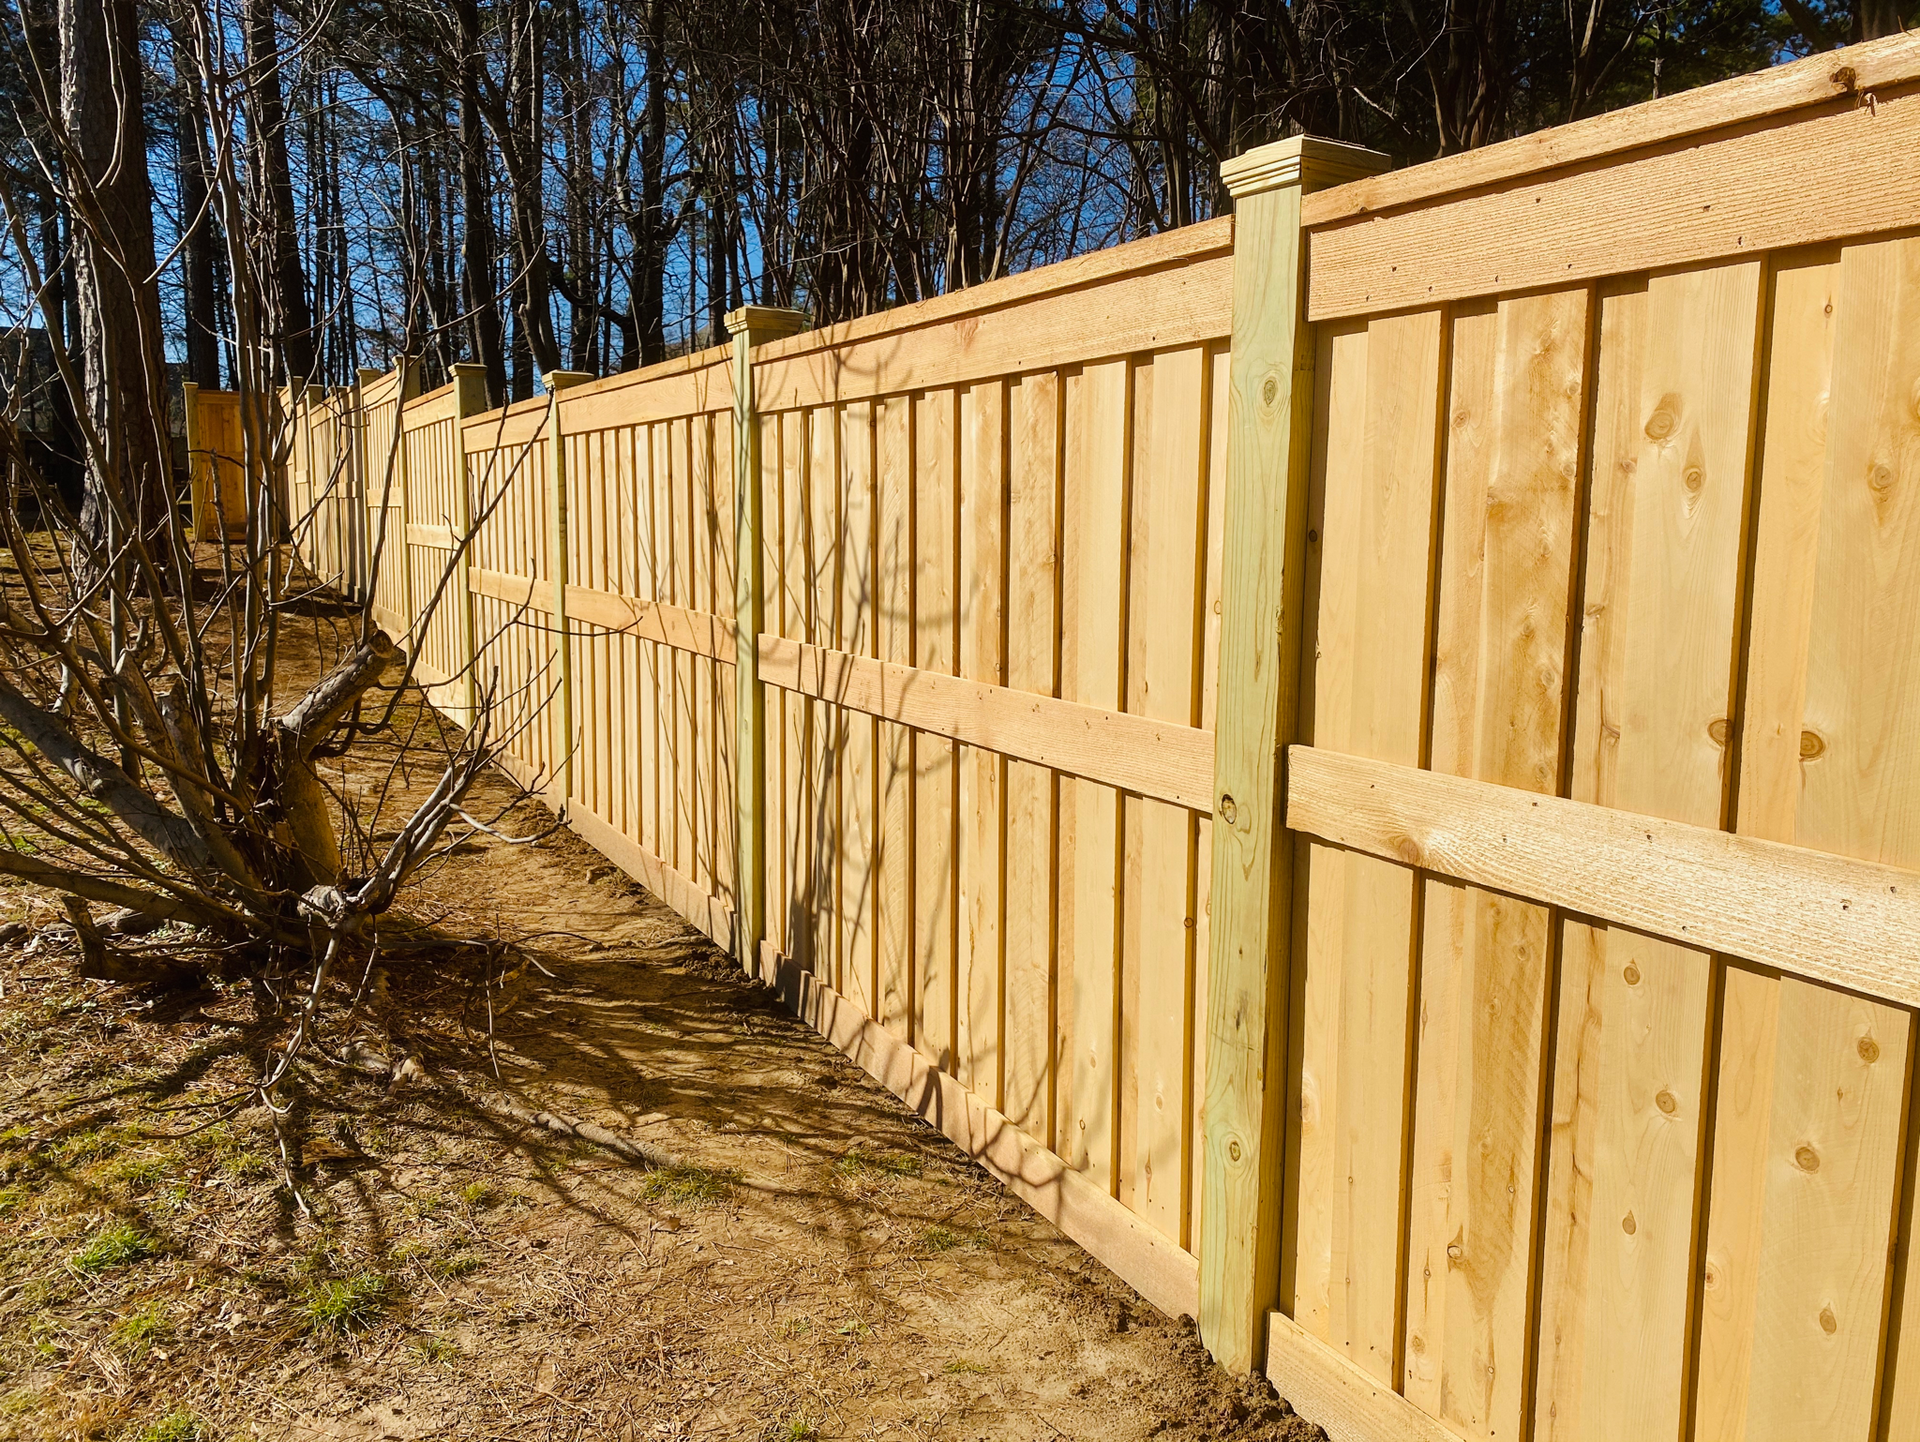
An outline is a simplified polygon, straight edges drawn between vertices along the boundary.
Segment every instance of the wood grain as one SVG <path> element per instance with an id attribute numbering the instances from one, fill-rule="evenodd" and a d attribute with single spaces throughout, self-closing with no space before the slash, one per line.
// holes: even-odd
<path id="1" fill-rule="evenodd" d="M 1301 1070 L 1302 1117 L 1298 1145 L 1297 1260 L 1293 1317 L 1385 1384 L 1397 1381 L 1402 1338 L 1399 1262 L 1405 1224 L 1413 988 L 1417 941 L 1417 895 L 1412 874 L 1370 857 L 1314 845 L 1307 857 Z M 1413 764 L 1422 760 L 1430 650 L 1429 605 L 1436 518 L 1442 315 L 1433 311 L 1382 320 L 1329 337 L 1323 349 L 1328 445 L 1316 481 L 1317 563 L 1309 711 L 1314 745 Z"/>
<path id="2" fill-rule="evenodd" d="M 1737 126 L 1713 137 L 1678 141 L 1606 164 L 1526 181 L 1426 206 L 1341 223 L 1313 232 L 1309 311 L 1314 321 L 1740 256 L 1907 226 L 1920 208 L 1920 169 L 1910 162 L 1920 138 L 1920 88 L 1900 91 L 1881 90 L 1872 105 L 1846 99 L 1774 126 Z M 1801 164 L 1808 154 L 1824 157 L 1819 167 Z M 1799 177 L 1791 188 L 1778 183 L 1787 172 Z"/>
<path id="3" fill-rule="evenodd" d="M 1826 103 L 1920 77 L 1920 38 L 1902 34 L 1785 64 L 1400 170 L 1330 188 L 1308 198 L 1302 209 L 1309 227 L 1501 184 L 1605 157 L 1610 157 Z"/>
<path id="4" fill-rule="evenodd" d="M 1539 1134 L 1542 1130 L 1553 931 L 1549 909 L 1452 882 L 1425 883 L 1407 1270 L 1405 1395 L 1467 1436 L 1508 1438 L 1523 1432 L 1531 1338 Z M 1433 770 L 1553 795 L 1560 779 L 1584 408 L 1589 294 L 1577 288 L 1457 312 L 1452 324 L 1447 459 L 1429 758 Z"/>

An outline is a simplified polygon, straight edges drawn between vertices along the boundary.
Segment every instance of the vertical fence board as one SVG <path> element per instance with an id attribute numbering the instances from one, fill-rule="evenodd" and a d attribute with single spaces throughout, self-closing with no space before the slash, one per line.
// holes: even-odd
<path id="1" fill-rule="evenodd" d="M 947 738 L 921 731 L 913 736 L 914 916 L 915 941 L 912 1040 L 943 1071 L 952 1068 L 954 1039 L 956 892 L 956 745 Z M 954 674 L 958 659 L 958 395 L 951 389 L 930 390 L 915 400 L 913 488 L 914 520 L 913 665 L 932 674 Z"/>
<path id="2" fill-rule="evenodd" d="M 956 962 L 955 1075 L 975 1094 L 999 1104 L 1002 905 L 1004 870 L 1004 787 L 1007 760 L 995 751 L 961 746 L 958 771 L 959 901 Z M 1006 385 L 995 379 L 966 389 L 961 396 L 959 493 L 960 521 L 958 572 L 959 673 L 971 680 L 998 686 L 1006 685 L 1004 646 L 1008 479 L 1006 465 Z"/>
<path id="3" fill-rule="evenodd" d="M 785 924 L 789 951 L 802 968 L 821 974 L 815 957 L 809 899 L 817 838 L 812 703 L 795 693 L 784 694 L 785 769 Z M 806 413 L 792 410 L 781 415 L 780 455 L 783 520 L 781 574 L 781 635 L 793 641 L 811 640 L 814 597 L 811 583 L 813 542 L 805 472 Z"/>
<path id="4" fill-rule="evenodd" d="M 1197 724 L 1209 732 L 1216 731 L 1219 695 L 1218 680 L 1221 646 L 1228 412 L 1231 390 L 1231 352 L 1219 346 L 1208 353 L 1208 414 L 1204 510 L 1205 520 L 1199 705 L 1196 714 Z M 1204 1111 L 1206 1088 L 1210 948 L 1212 943 L 1212 818 L 1210 814 L 1195 816 L 1195 901 L 1191 1103 L 1188 1123 L 1191 1136 L 1189 1199 L 1183 1247 L 1198 1251 L 1203 1207 L 1202 1185 L 1205 1172 Z"/>
<path id="5" fill-rule="evenodd" d="M 1307 865 L 1307 942 L 1303 1092 L 1317 1097 L 1316 1125 L 1302 1131 L 1301 1182 L 1327 1189 L 1313 1209 L 1328 1233 L 1300 1240 L 1325 1262 L 1323 1335 L 1365 1371 L 1390 1385 L 1397 1377 L 1413 971 L 1417 940 L 1417 896 L 1411 871 L 1375 859 L 1315 845 Z M 1311 714 L 1314 745 L 1411 764 L 1421 761 L 1429 647 L 1428 602 L 1435 523 L 1437 438 L 1442 350 L 1441 312 L 1429 311 L 1372 323 L 1335 340 L 1328 431 L 1353 432 L 1357 442 L 1330 448 L 1318 498 L 1319 568 Z"/>
<path id="6" fill-rule="evenodd" d="M 913 893 L 912 739 L 908 729 L 896 723 L 882 722 L 879 733 L 878 787 L 880 808 L 879 983 L 877 1019 L 897 1035 L 907 1037 L 912 1013 Z M 913 564 L 912 507 L 913 412 L 910 397 L 896 396 L 883 401 L 878 420 L 877 536 L 881 657 L 894 662 L 911 664 Z"/>
<path id="7" fill-rule="evenodd" d="M 1746 263 L 1651 278 L 1644 291 L 1604 295 L 1597 372 L 1585 610 L 1575 725 L 1573 797 L 1711 826 L 1721 824 L 1754 386 L 1761 266 Z M 1568 922 L 1565 931 L 1542 1323 L 1557 1355 L 1542 1360 L 1538 1426 L 1543 1436 L 1680 1436 L 1689 1381 L 1713 965 L 1704 954 L 1622 930 Z"/>
<path id="8" fill-rule="evenodd" d="M 1067 1060 L 1059 1076 L 1065 1161 L 1111 1193 L 1116 1185 L 1117 1030 L 1119 938 L 1120 803 L 1117 792 L 1091 781 L 1060 778 L 1059 939 L 1063 975 L 1071 967 L 1072 987 L 1062 986 L 1061 1047 Z M 1087 367 L 1067 382 L 1061 545 L 1060 694 L 1067 699 L 1112 710 L 1123 709 L 1123 607 L 1126 487 L 1128 483 L 1130 362 L 1122 360 Z"/>
<path id="9" fill-rule="evenodd" d="M 1471 1437 L 1514 1438 L 1524 1431 L 1532 1295 L 1537 1143 L 1541 1130 L 1552 933 L 1549 909 L 1432 878 L 1425 885 L 1407 1272 L 1405 1395 Z M 1552 795 L 1559 789 L 1584 400 L 1589 293 L 1583 288 L 1461 309 L 1452 320 L 1447 462 L 1435 646 L 1430 763 L 1434 769 Z"/>
<path id="10" fill-rule="evenodd" d="M 1005 979 L 1002 1023 L 1006 1046 L 999 1107 L 1012 1121 L 1032 1135 L 1052 1140 L 1055 1150 L 1066 1156 L 1064 1140 L 1054 1138 L 1056 818 L 1056 783 L 1052 771 L 1023 761 L 1007 762 Z M 1012 388 L 1009 403 L 1009 442 L 1007 680 L 1013 689 L 1045 696 L 1057 695 L 1058 663 L 1061 384 L 1053 372 L 1025 377 Z"/>
<path id="11" fill-rule="evenodd" d="M 829 701 L 813 702 L 811 764 L 815 781 L 812 864 L 807 889 L 807 914 L 812 931 L 811 945 L 818 975 L 844 993 L 847 989 L 838 944 L 838 872 L 842 858 L 840 795 L 845 742 L 843 710 Z M 838 415 L 834 406 L 822 406 L 807 412 L 808 449 L 806 455 L 812 620 L 808 638 L 814 645 L 837 649 L 840 641 L 841 485 Z"/>
<path id="12" fill-rule="evenodd" d="M 1913 563 L 1920 532 L 1910 495 L 1920 464 L 1913 393 L 1920 371 L 1920 245 L 1905 240 L 1848 246 L 1835 266 L 1781 271 L 1776 280 L 1752 647 L 1763 648 L 1762 619 L 1777 623 L 1786 664 L 1806 658 L 1805 686 L 1750 694 L 1746 735 L 1762 734 L 1760 755 L 1776 774 L 1742 775 L 1741 830 L 1908 867 L 1920 864 L 1920 829 L 1909 820 L 1920 785 L 1912 749 L 1899 745 L 1920 719 L 1920 672 L 1910 647 L 1886 648 L 1884 637 L 1910 633 L 1920 604 Z M 1752 1350 L 1744 1425 L 1746 1437 L 1873 1436 L 1911 1081 L 1910 1013 L 1789 977 L 1780 979 L 1767 1121 L 1752 1283 Z M 1773 509 L 1775 430 L 1784 430 L 1779 511 Z M 1806 411 L 1825 394 L 1825 426 L 1809 434 Z M 1808 549 L 1817 559 L 1811 578 L 1790 563 Z M 1807 464 L 1813 438 L 1824 439 L 1825 467 Z"/>
<path id="13" fill-rule="evenodd" d="M 1145 413 L 1145 444 L 1134 449 L 1144 461 L 1133 480 L 1128 710 L 1185 727 L 1198 723 L 1203 574 L 1208 356 L 1199 347 L 1160 354 L 1153 359 L 1151 390 L 1135 414 Z M 1131 919 L 1134 1083 L 1128 1102 L 1137 1119 L 1131 1162 L 1133 1209 L 1177 1243 L 1182 1240 L 1187 1212 L 1192 1071 L 1196 853 L 1193 812 L 1164 802 L 1129 797 L 1128 809 L 1139 813 L 1138 904 Z"/>
<path id="14" fill-rule="evenodd" d="M 849 710 L 843 713 L 845 764 L 841 780 L 842 853 L 840 879 L 841 940 L 847 996 L 867 1016 L 877 1015 L 875 927 L 876 901 L 874 862 L 878 816 L 876 765 L 877 724 L 872 717 Z M 852 402 L 841 410 L 841 454 L 844 482 L 840 585 L 843 649 L 864 656 L 877 655 L 874 549 L 873 419 L 871 402 Z"/>
<path id="15" fill-rule="evenodd" d="M 1826 463 L 1827 398 L 1833 351 L 1832 310 L 1838 255 L 1828 254 L 1774 270 L 1763 438 L 1756 481 L 1758 495 L 1739 783 L 1739 822 L 1742 832 L 1790 841 L 1802 783 L 1800 745 L 1820 506 Z M 1742 1435 L 1748 1408 L 1781 989 L 1780 980 L 1731 964 L 1723 976 L 1711 1185 L 1700 1313 L 1693 1430 L 1701 1437 Z"/>

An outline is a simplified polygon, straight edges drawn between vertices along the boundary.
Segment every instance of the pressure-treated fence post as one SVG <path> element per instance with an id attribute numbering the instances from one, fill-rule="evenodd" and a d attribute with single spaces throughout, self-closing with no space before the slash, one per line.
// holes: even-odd
<path id="1" fill-rule="evenodd" d="M 488 410 L 486 365 L 461 361 L 451 367 L 455 393 L 452 467 L 453 512 L 448 518 L 457 555 L 450 599 L 454 609 L 456 640 L 453 656 L 460 666 L 460 723 L 471 729 L 477 722 L 477 648 L 471 587 L 473 508 L 463 429 L 464 419 Z"/>
<path id="2" fill-rule="evenodd" d="M 588 372 L 552 371 L 542 377 L 549 401 L 547 428 L 549 445 L 547 475 L 549 511 L 548 568 L 552 584 L 551 624 L 556 670 L 553 695 L 552 774 L 548 799 L 556 811 L 564 807 L 571 793 L 571 760 L 574 733 L 567 603 L 568 569 L 568 535 L 567 480 L 560 400 L 561 391 L 596 378 Z"/>
<path id="3" fill-rule="evenodd" d="M 1303 193 L 1384 170 L 1388 157 L 1354 146 L 1298 136 L 1253 150 L 1221 167 L 1236 202 L 1221 640 L 1219 651 L 1201 1242 L 1200 1328 L 1204 1343 L 1223 1366 L 1245 1373 L 1264 1362 L 1266 1323 L 1278 1286 L 1285 1117 L 1292 853 L 1283 826 L 1281 755 L 1295 734 L 1303 616 L 1307 479 L 1312 429 L 1314 342 L 1305 317 L 1305 262 L 1300 203 Z"/>
<path id="4" fill-rule="evenodd" d="M 745 971 L 757 974 L 764 927 L 764 708 L 757 663 L 757 639 L 762 623 L 760 436 L 752 360 L 754 347 L 806 329 L 807 317 L 795 310 L 747 305 L 724 316 L 733 345 L 735 562 L 735 668 L 736 690 L 735 785 L 736 800 L 736 909 L 734 927 L 736 959 Z"/>

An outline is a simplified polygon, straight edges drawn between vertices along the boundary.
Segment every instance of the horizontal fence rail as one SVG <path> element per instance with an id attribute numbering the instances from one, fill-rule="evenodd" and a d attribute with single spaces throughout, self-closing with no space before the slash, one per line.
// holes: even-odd
<path id="1" fill-rule="evenodd" d="M 292 390 L 287 492 L 305 564 L 403 634 L 433 703 L 464 725 L 487 712 L 502 766 L 941 1129 L 1164 1309 L 1195 1314 L 1216 1357 L 1267 1374 L 1336 1438 L 1920 1438 L 1914 1008 L 1920 1004 L 1920 159 L 1920 41 L 1897 37 L 1407 171 L 1354 147 L 1296 138 L 1231 163 L 1236 216 L 825 330 L 755 306 L 729 317 L 733 343 L 620 377 L 547 376 L 546 395 L 489 412 L 476 368 L 421 396 L 409 364 L 340 391 Z"/>

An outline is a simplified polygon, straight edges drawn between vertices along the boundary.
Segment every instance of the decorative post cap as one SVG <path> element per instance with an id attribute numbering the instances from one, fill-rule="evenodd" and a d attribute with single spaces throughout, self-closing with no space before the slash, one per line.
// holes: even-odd
<path id="1" fill-rule="evenodd" d="M 474 375 L 485 375 L 486 368 L 483 363 L 471 361 L 461 361 L 452 363 L 449 369 L 451 374 L 455 376 Z"/>
<path id="2" fill-rule="evenodd" d="M 728 312 L 722 317 L 730 337 L 747 336 L 751 344 L 780 338 L 806 330 L 811 322 L 804 312 L 789 308 L 747 305 Z"/>
<path id="3" fill-rule="evenodd" d="M 545 390 L 550 394 L 597 379 L 592 373 L 560 370 L 544 373 L 541 379 Z"/>
<path id="4" fill-rule="evenodd" d="M 361 367 L 356 370 L 357 381 L 360 385 L 365 386 L 377 381 L 384 377 L 388 373 L 380 368 Z"/>
<path id="5" fill-rule="evenodd" d="M 1287 138 L 1256 148 L 1221 164 L 1221 179 L 1235 199 L 1297 184 L 1306 193 L 1382 173 L 1393 166 L 1390 156 L 1361 146 L 1302 135 Z"/>

